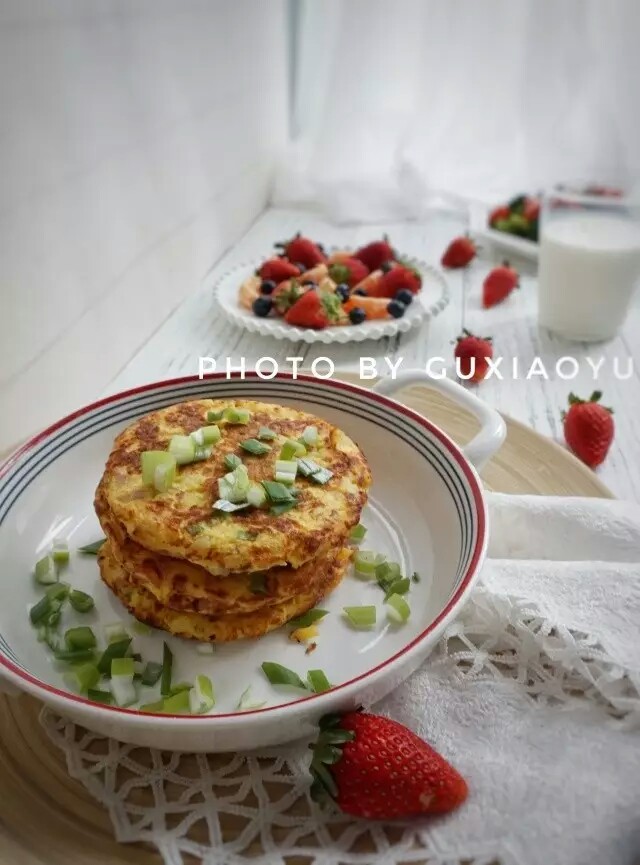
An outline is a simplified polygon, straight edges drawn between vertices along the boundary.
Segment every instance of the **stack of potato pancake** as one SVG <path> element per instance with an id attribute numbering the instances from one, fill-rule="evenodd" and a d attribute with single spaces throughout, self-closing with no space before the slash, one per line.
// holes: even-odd
<path id="1" fill-rule="evenodd" d="M 338 428 L 321 419 L 288 407 L 261 402 L 205 399 L 172 405 L 137 420 L 117 437 L 96 493 L 95 508 L 107 539 L 99 554 L 101 578 L 137 619 L 182 637 L 219 642 L 260 636 L 305 612 L 340 583 L 352 556 L 347 542 L 352 528 L 358 523 L 371 480 L 368 464 L 358 446 Z"/>

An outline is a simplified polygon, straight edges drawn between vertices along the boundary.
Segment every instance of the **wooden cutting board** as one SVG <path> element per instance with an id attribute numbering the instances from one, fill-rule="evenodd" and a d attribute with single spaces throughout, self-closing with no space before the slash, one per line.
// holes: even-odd
<path id="1" fill-rule="evenodd" d="M 2 695 L 0 699 L 0 865 L 100 865 L 160 865 L 158 853 L 141 845 L 122 845 L 115 842 L 110 820 L 105 810 L 89 795 L 81 784 L 69 778 L 63 756 L 50 742 L 38 722 L 40 703 L 29 697 L 10 698 Z M 565 495 L 611 497 L 611 493 L 594 474 L 562 447 L 515 421 L 507 419 L 508 433 L 505 445 L 482 474 L 487 487 L 495 491 L 519 494 Z M 401 400 L 422 413 L 462 444 L 471 438 L 477 425 L 467 414 L 438 395 L 421 387 L 412 387 L 401 394 Z M 231 822 L 226 828 L 231 836 L 239 830 Z M 342 378 L 358 381 L 354 377 L 344 374 Z"/>

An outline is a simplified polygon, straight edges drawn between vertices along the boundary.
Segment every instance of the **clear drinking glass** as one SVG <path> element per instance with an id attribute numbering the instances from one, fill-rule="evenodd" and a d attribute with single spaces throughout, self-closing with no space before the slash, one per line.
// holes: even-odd
<path id="1" fill-rule="evenodd" d="M 568 340 L 594 342 L 613 338 L 625 320 L 633 293 L 640 277 L 640 208 L 637 198 L 633 201 L 611 190 L 604 190 L 592 187 L 583 192 L 561 189 L 554 190 L 544 195 L 540 218 L 539 297 L 539 324 Z"/>

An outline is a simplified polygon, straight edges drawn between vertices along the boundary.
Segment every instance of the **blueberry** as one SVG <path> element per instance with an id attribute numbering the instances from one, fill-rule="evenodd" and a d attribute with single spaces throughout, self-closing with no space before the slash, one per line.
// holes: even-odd
<path id="1" fill-rule="evenodd" d="M 403 316 L 405 312 L 405 305 L 397 300 L 391 300 L 387 307 L 387 310 L 391 316 L 395 318 L 399 318 Z"/>
<path id="2" fill-rule="evenodd" d="M 394 300 L 399 302 L 406 306 L 410 305 L 413 300 L 413 296 L 412 292 L 408 289 L 401 289 L 394 295 Z"/>
<path id="3" fill-rule="evenodd" d="M 276 289 L 276 285 L 275 281 L 269 280 L 263 280 L 260 286 L 260 292 L 264 295 L 270 295 Z"/>
<path id="4" fill-rule="evenodd" d="M 336 286 L 335 292 L 341 299 L 343 303 L 349 298 L 350 294 L 350 290 L 348 284 L 342 283 Z"/>
<path id="5" fill-rule="evenodd" d="M 260 296 L 254 300 L 252 308 L 255 315 L 261 317 L 266 317 L 270 312 L 272 308 L 272 298 L 265 296 Z"/>
<path id="6" fill-rule="evenodd" d="M 385 273 L 386 273 L 393 269 L 394 265 L 393 261 L 386 261 L 381 264 L 380 268 L 384 274 Z"/>
<path id="7" fill-rule="evenodd" d="M 367 296 L 366 293 L 366 291 L 362 289 L 356 289 L 353 293 L 354 295 L 363 296 Z"/>
<path id="8" fill-rule="evenodd" d="M 349 314 L 349 318 L 352 324 L 359 324 L 364 322 L 366 318 L 366 314 L 364 310 L 359 307 L 355 307 L 350 310 Z"/>
<path id="9" fill-rule="evenodd" d="M 308 268 L 303 264 L 299 262 L 294 262 L 293 265 L 298 268 L 299 272 L 301 273 L 305 272 Z"/>

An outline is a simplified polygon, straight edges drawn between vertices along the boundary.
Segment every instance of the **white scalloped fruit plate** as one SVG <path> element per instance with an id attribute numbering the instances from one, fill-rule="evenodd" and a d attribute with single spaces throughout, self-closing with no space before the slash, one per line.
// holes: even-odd
<path id="1" fill-rule="evenodd" d="M 333 326 L 320 330 L 291 326 L 279 317 L 260 318 L 241 306 L 238 300 L 239 288 L 243 281 L 253 274 L 264 259 L 237 266 L 222 276 L 215 284 L 214 289 L 217 302 L 224 315 L 234 324 L 251 332 L 275 338 L 312 343 L 318 342 L 326 344 L 333 343 L 359 342 L 368 339 L 377 339 L 406 332 L 424 320 L 432 318 L 446 307 L 450 300 L 447 282 L 442 273 L 434 267 L 414 258 L 404 258 L 421 273 L 423 287 L 402 318 L 364 322 L 359 325 Z"/>

